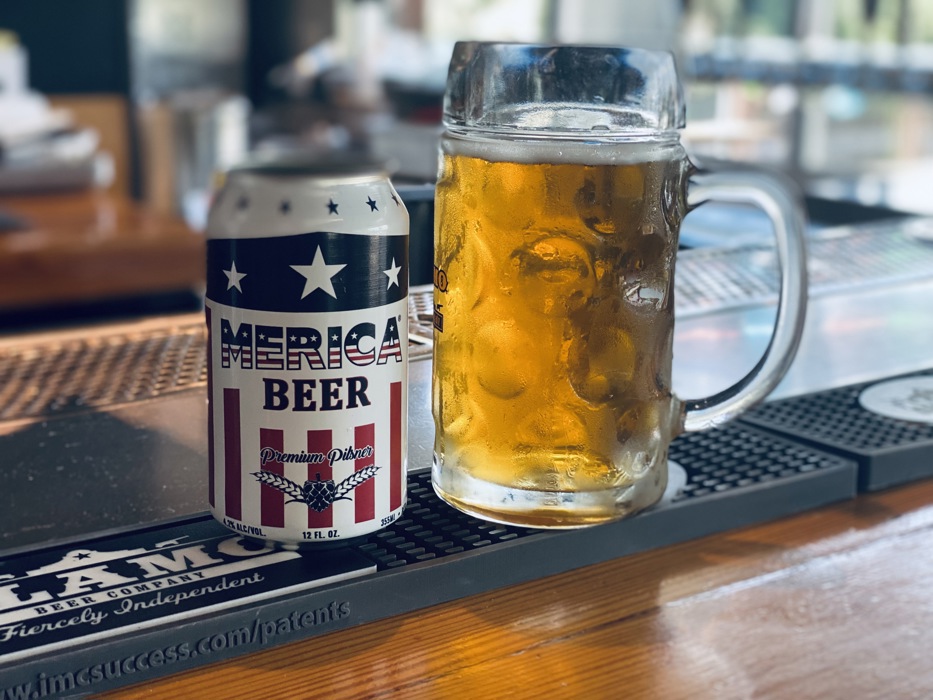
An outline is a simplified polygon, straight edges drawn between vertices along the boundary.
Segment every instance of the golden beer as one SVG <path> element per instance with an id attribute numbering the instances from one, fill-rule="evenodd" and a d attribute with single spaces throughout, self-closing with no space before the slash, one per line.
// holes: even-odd
<path id="1" fill-rule="evenodd" d="M 489 519 L 534 526 L 573 527 L 614 520 L 656 502 L 666 486 L 667 447 L 677 427 L 679 408 L 671 390 L 674 293 L 673 274 L 679 226 L 684 213 L 688 162 L 679 143 L 555 144 L 516 149 L 506 142 L 469 142 L 448 134 L 436 194 L 435 260 L 436 264 L 433 406 L 436 429 L 434 483 L 442 497 L 463 510 Z"/>

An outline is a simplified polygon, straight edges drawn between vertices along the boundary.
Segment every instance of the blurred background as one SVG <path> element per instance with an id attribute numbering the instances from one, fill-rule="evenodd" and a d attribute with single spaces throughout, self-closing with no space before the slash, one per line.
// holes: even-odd
<path id="1" fill-rule="evenodd" d="M 108 186 L 156 206 L 196 210 L 197 193 L 208 185 L 212 172 L 250 151 L 295 148 L 363 148 L 385 156 L 399 178 L 428 181 L 434 178 L 436 134 L 446 66 L 453 42 L 460 38 L 626 44 L 675 50 L 688 88 L 688 130 L 684 136 L 693 154 L 771 164 L 787 170 L 815 191 L 914 210 L 929 210 L 933 203 L 924 193 L 933 155 L 933 4 L 925 0 L 622 0 L 198 0 L 85 0 L 81 3 L 37 0 L 0 6 L 0 133 L 5 165 L 23 164 L 31 144 L 39 167 L 36 140 L 69 126 L 95 131 L 60 151 L 74 158 L 94 141 L 113 160 L 99 176 Z M 0 188 L 17 187 L 7 171 Z M 32 188 L 20 172 L 20 189 Z"/>
<path id="2" fill-rule="evenodd" d="M 109 240 L 175 241 L 194 258 L 187 276 L 196 278 L 201 260 L 185 234 L 202 229 L 216 173 L 254 153 L 356 150 L 374 154 L 387 164 L 413 215 L 413 226 L 428 226 L 445 72 L 454 40 L 469 39 L 622 44 L 669 49 L 676 54 L 687 91 L 688 125 L 683 138 L 694 159 L 763 165 L 790 175 L 813 201 L 850 202 L 859 214 L 933 213 L 928 183 L 933 179 L 933 3 L 928 0 L 512 0 L 86 0 L 33 0 L 0 4 L 0 232 L 0 277 L 22 274 L 23 250 L 36 252 L 76 228 L 91 236 L 98 251 Z M 757 216 L 713 210 L 684 230 L 690 246 L 715 242 L 724 217 L 744 223 L 729 234 L 733 243 L 761 224 Z M 88 278 L 58 294 L 21 294 L 11 284 L 0 286 L 0 311 L 68 302 L 68 293 L 89 300 L 134 292 L 80 292 Z M 122 257 L 86 277 L 98 280 L 130 264 Z M 155 285 L 138 291 L 170 291 L 171 284 Z M 44 244 L 36 240 L 35 230 L 45 230 Z"/>

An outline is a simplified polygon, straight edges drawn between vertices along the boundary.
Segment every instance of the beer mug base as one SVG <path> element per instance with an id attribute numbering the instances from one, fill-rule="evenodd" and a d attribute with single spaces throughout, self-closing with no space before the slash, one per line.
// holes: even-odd
<path id="1" fill-rule="evenodd" d="M 435 458 L 432 470 L 432 485 L 438 496 L 454 508 L 482 519 L 507 525 L 546 529 L 578 529 L 611 522 L 629 517 L 657 503 L 664 494 L 667 484 L 667 463 L 664 459 L 637 480 L 622 487 L 592 491 L 547 491 L 523 489 L 480 480 L 464 471 L 448 465 L 440 466 Z"/>

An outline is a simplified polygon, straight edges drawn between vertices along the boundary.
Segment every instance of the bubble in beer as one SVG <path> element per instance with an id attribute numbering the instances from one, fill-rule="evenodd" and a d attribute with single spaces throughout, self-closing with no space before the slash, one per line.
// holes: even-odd
<path id="1" fill-rule="evenodd" d="M 493 483 L 508 483 L 502 480 L 503 475 L 496 468 L 499 464 L 496 459 L 491 459 L 489 451 L 486 447 L 475 442 L 467 442 L 459 443 L 451 440 L 446 443 L 447 447 L 445 454 L 445 459 L 451 459 L 462 465 L 466 469 L 468 469 L 472 476 Z"/>
<path id="2" fill-rule="evenodd" d="M 482 433 L 484 422 L 484 417 L 482 409 L 478 403 L 468 398 L 465 392 L 457 392 L 465 398 L 453 398 L 446 404 L 449 410 L 445 411 L 442 420 L 443 433 L 452 445 L 458 445 L 475 443 Z"/>
<path id="3" fill-rule="evenodd" d="M 663 459 L 666 455 L 663 448 L 663 442 L 660 427 L 658 421 L 658 414 L 653 405 L 644 403 L 645 410 L 641 414 L 642 423 L 636 427 L 636 432 L 630 437 L 625 446 L 626 461 L 624 465 L 625 470 L 637 479 L 641 477 L 646 473 L 656 464 L 658 459 Z"/>
<path id="4" fill-rule="evenodd" d="M 512 262 L 517 268 L 520 294 L 534 310 L 547 315 L 565 315 L 583 306 L 592 293 L 595 285 L 595 277 L 590 254 L 580 242 L 551 235 L 512 252 Z"/>
<path id="5" fill-rule="evenodd" d="M 653 456 L 655 453 L 650 451 L 638 450 L 631 454 L 630 462 L 626 471 L 636 478 L 643 476 L 650 468 L 654 462 Z"/>
<path id="6" fill-rule="evenodd" d="M 514 163 L 485 164 L 483 175 L 482 196 L 482 217 L 486 223 L 506 231 L 521 230 L 533 225 L 535 216 L 538 210 L 535 204 L 539 202 L 546 187 L 545 180 L 545 168 L 532 168 Z"/>
<path id="7" fill-rule="evenodd" d="M 529 447 L 533 450 L 535 446 L 547 446 L 546 451 L 573 449 L 581 449 L 587 444 L 587 430 L 584 421 L 572 411 L 562 406 L 546 406 L 526 417 L 519 425 L 516 431 L 516 443 L 519 450 L 528 451 Z"/>
<path id="8" fill-rule="evenodd" d="M 647 432 L 655 431 L 655 428 L 658 424 L 658 412 L 655 404 L 645 401 L 630 401 L 625 406 L 616 420 L 616 439 L 621 445 L 639 437 Z"/>
<path id="9" fill-rule="evenodd" d="M 524 392 L 530 380 L 535 364 L 528 361 L 528 355 L 534 347 L 530 337 L 516 327 L 516 323 L 512 318 L 484 324 L 475 337 L 472 361 L 472 368 L 480 385 L 488 392 L 500 398 L 507 399 L 514 398 Z"/>
<path id="10" fill-rule="evenodd" d="M 483 236 L 478 224 L 471 221 L 464 229 L 462 238 L 457 238 L 457 244 L 463 246 L 454 250 L 444 250 L 445 257 L 438 256 L 442 261 L 450 257 L 444 272 L 448 285 L 448 292 L 443 299 L 451 314 L 459 314 L 469 317 L 475 307 L 485 299 L 489 298 L 491 286 L 496 284 L 498 275 L 498 266 L 495 258 Z"/>
<path id="11" fill-rule="evenodd" d="M 582 185 L 577 191 L 574 202 L 580 220 L 591 230 L 602 235 L 617 235 L 634 230 L 642 217 L 642 208 L 645 191 L 644 176 L 639 165 L 631 165 L 612 168 L 586 168 L 587 174 Z"/>
<path id="12" fill-rule="evenodd" d="M 587 335 L 580 335 L 571 342 L 569 357 L 570 367 L 570 382 L 576 394 L 583 400 L 594 404 L 606 402 L 622 394 L 636 372 L 637 355 L 635 346 L 629 333 L 625 329 L 596 323 Z"/>
<path id="13" fill-rule="evenodd" d="M 673 252 L 672 242 L 661 227 L 646 225 L 641 228 L 637 235 L 631 236 L 631 245 L 622 259 L 622 266 L 627 272 L 640 273 L 666 265 Z"/>

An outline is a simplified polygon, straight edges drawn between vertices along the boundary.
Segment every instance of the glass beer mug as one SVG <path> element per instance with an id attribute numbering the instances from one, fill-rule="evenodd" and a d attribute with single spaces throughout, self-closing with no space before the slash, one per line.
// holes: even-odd
<path id="1" fill-rule="evenodd" d="M 637 49 L 462 42 L 455 47 L 448 76 L 435 217 L 435 333 L 432 399 L 436 433 L 432 482 L 440 497 L 457 508 L 488 520 L 534 527 L 572 528 L 607 522 L 633 514 L 659 501 L 667 484 L 667 447 L 677 433 L 708 428 L 728 420 L 768 395 L 787 371 L 800 340 L 806 303 L 804 216 L 798 203 L 772 178 L 750 172 L 700 175 L 686 157 L 677 132 L 685 122 L 685 107 L 671 54 Z M 746 378 L 714 397 L 681 402 L 671 391 L 675 263 L 680 222 L 690 208 L 709 199 L 757 204 L 771 217 L 775 228 L 782 283 L 775 329 L 766 353 Z"/>

